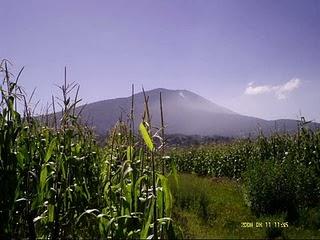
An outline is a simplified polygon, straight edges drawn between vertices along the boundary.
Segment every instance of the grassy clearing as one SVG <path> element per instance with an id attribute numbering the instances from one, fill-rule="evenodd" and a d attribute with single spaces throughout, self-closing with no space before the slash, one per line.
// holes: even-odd
<path id="1" fill-rule="evenodd" d="M 264 226 L 263 228 L 251 227 L 245 228 L 241 226 L 241 222 L 263 222 L 279 222 L 283 223 L 287 221 L 284 214 L 264 215 L 257 217 L 253 214 L 248 206 L 247 206 L 243 196 L 243 186 L 239 182 L 225 178 L 214 178 L 200 177 L 193 174 L 181 174 L 179 177 L 179 186 L 177 187 L 173 179 L 170 177 L 170 184 L 172 185 L 174 200 L 173 218 L 177 221 L 184 234 L 184 238 L 203 238 L 208 239 L 212 238 L 235 239 L 243 238 L 244 239 L 256 239 L 277 237 L 290 239 L 295 238 L 309 239 L 316 238 L 320 239 L 320 232 L 307 226 L 303 227 L 299 227 L 289 224 L 289 228 L 268 228 Z"/>

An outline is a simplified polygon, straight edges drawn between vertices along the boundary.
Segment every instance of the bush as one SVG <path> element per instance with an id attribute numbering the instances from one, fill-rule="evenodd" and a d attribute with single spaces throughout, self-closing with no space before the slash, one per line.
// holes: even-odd
<path id="1" fill-rule="evenodd" d="M 255 165 L 248 170 L 245 177 L 246 183 L 246 192 L 251 208 L 255 214 L 272 214 L 280 212 L 286 212 L 291 219 L 296 213 L 296 186 L 294 172 L 290 165 L 283 165 L 274 163 L 270 161 L 262 161 Z"/>
<path id="2" fill-rule="evenodd" d="M 320 206 L 312 208 L 304 208 L 299 211 L 300 218 L 299 219 L 299 223 L 303 226 L 314 229 L 320 229 Z"/>
<path id="3" fill-rule="evenodd" d="M 245 175 L 245 190 L 249 204 L 252 210 L 256 215 L 263 214 L 272 214 L 280 212 L 287 213 L 287 221 L 297 222 L 299 209 L 318 206 L 319 204 L 319 191 L 320 187 L 319 178 L 313 168 L 298 164 L 294 164 L 293 161 L 287 161 L 280 163 L 269 160 L 257 162 L 249 168 Z"/>
<path id="4" fill-rule="evenodd" d="M 320 178 L 317 174 L 314 168 L 302 165 L 298 167 L 296 172 L 295 174 L 297 181 L 296 189 L 296 193 L 297 201 L 300 207 L 313 207 L 319 205 L 320 197 Z"/>

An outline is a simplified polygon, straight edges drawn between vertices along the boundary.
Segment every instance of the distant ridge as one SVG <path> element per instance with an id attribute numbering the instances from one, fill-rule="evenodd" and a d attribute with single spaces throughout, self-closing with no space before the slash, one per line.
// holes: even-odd
<path id="1" fill-rule="evenodd" d="M 274 131 L 282 131 L 292 132 L 297 130 L 298 120 L 284 119 L 274 120 L 270 121 L 258 118 L 246 116 L 236 113 L 224 107 L 218 105 L 188 90 L 171 90 L 163 88 L 158 88 L 145 92 L 149 99 L 149 108 L 151 112 L 152 124 L 159 127 L 160 118 L 159 101 L 159 94 L 162 93 L 164 115 L 166 127 L 166 133 L 173 134 L 195 135 L 206 136 L 245 137 L 251 135 L 255 135 L 260 131 L 268 134 Z M 104 136 L 110 128 L 112 128 L 122 115 L 124 120 L 129 116 L 131 104 L 131 96 L 127 97 L 110 99 L 87 104 L 81 114 L 82 120 L 93 126 L 97 134 Z M 139 92 L 134 95 L 134 113 L 136 126 L 141 121 L 144 108 L 144 100 L 143 93 Z M 312 129 L 320 126 L 316 123 L 311 123 Z"/>

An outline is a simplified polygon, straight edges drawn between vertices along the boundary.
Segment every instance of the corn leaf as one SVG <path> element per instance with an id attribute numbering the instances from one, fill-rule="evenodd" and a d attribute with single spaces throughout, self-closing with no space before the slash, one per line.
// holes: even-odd
<path id="1" fill-rule="evenodd" d="M 139 126 L 139 129 L 143 139 L 145 143 L 151 152 L 152 151 L 154 150 L 154 146 L 151 138 L 146 128 L 143 123 L 142 121 Z"/>
<path id="2" fill-rule="evenodd" d="M 53 152 L 53 150 L 55 146 L 56 142 L 56 138 L 55 138 L 53 139 L 52 139 L 47 150 L 44 161 L 46 162 L 50 159 Z"/>

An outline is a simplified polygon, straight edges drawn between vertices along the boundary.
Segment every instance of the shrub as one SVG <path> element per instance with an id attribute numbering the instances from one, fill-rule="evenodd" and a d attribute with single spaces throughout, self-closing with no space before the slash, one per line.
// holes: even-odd
<path id="1" fill-rule="evenodd" d="M 279 212 L 286 212 L 291 216 L 295 215 L 296 209 L 296 193 L 294 173 L 293 169 L 288 165 L 275 164 L 273 161 L 261 161 L 252 167 L 247 171 L 245 179 L 246 193 L 249 199 L 251 208 L 255 214 L 273 214 Z"/>

